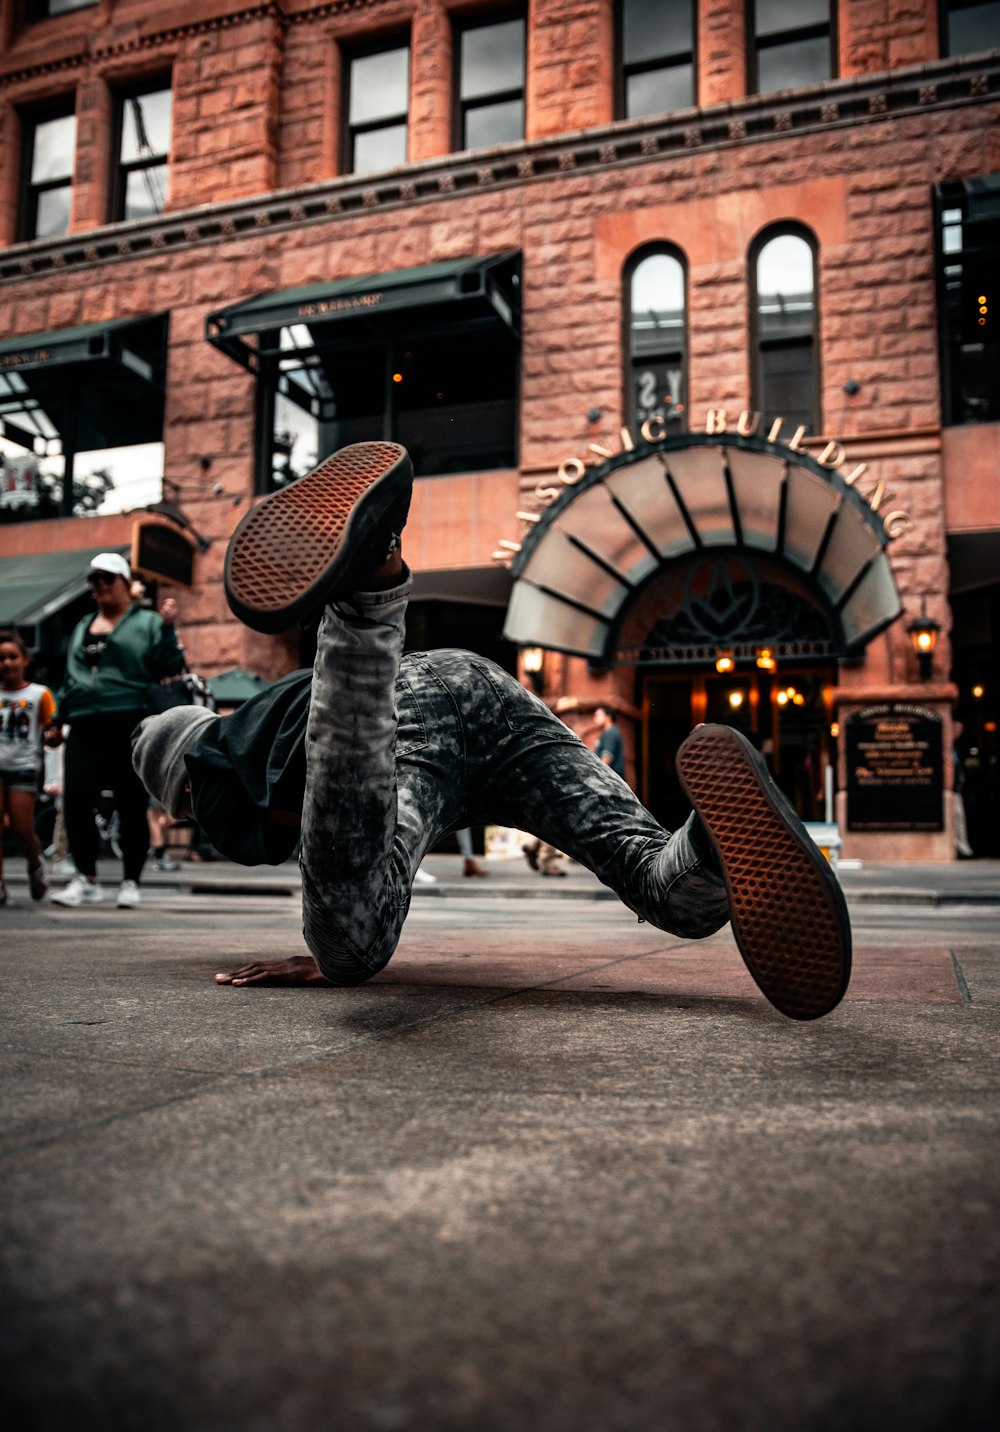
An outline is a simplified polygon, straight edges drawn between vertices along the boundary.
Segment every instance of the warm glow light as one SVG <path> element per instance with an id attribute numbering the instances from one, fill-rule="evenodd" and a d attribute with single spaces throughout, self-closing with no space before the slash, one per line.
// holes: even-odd
<path id="1" fill-rule="evenodd" d="M 762 648 L 758 654 L 756 661 L 756 665 L 762 670 L 770 672 L 776 670 L 776 662 L 770 648 Z"/>
<path id="2" fill-rule="evenodd" d="M 974 698 L 979 699 L 983 697 L 984 693 L 984 688 L 981 684 L 977 684 L 972 687 L 972 694 Z"/>
<path id="3" fill-rule="evenodd" d="M 803 694 L 796 692 L 793 697 L 793 701 L 796 706 L 802 706 L 805 702 L 805 698 Z"/>
<path id="4" fill-rule="evenodd" d="M 997 723 L 994 721 L 985 721 L 983 727 L 984 731 L 991 733 L 995 733 L 997 729 Z"/>
<path id="5" fill-rule="evenodd" d="M 934 638 L 931 632 L 925 631 L 918 631 L 915 638 L 917 649 L 923 651 L 929 651 L 933 649 L 934 645 Z"/>
<path id="6" fill-rule="evenodd" d="M 403 380 L 403 375 L 399 372 L 394 372 L 392 376 L 392 381 L 395 383 L 401 383 Z"/>
<path id="7" fill-rule="evenodd" d="M 830 734 L 833 739 L 837 739 L 840 734 L 840 724 L 837 722 L 833 722 L 830 727 Z"/>
<path id="8" fill-rule="evenodd" d="M 733 709 L 737 709 L 743 704 L 744 698 L 744 693 L 739 690 L 734 690 L 729 693 L 728 701 L 730 705 Z"/>
<path id="9" fill-rule="evenodd" d="M 539 647 L 529 647 L 522 650 L 522 661 L 524 672 L 533 673 L 537 673 L 541 671 L 543 666 L 543 650 Z"/>
<path id="10" fill-rule="evenodd" d="M 715 666 L 718 673 L 723 674 L 731 672 L 734 668 L 735 663 L 731 655 L 727 653 L 723 653 L 716 659 Z"/>
<path id="11" fill-rule="evenodd" d="M 787 705 L 789 698 L 787 691 L 779 691 L 776 697 L 777 703 L 781 706 Z"/>

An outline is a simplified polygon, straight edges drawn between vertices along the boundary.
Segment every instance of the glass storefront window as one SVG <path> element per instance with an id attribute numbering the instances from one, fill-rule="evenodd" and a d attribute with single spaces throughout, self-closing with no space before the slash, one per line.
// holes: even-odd
<path id="1" fill-rule="evenodd" d="M 1000 421 L 1000 258 L 1000 175 L 990 175 L 938 185 L 935 197 L 943 414 L 945 425 Z"/>
<path id="2" fill-rule="evenodd" d="M 508 334 L 466 332 L 345 346 L 327 338 L 320 326 L 295 325 L 280 330 L 279 353 L 269 360 L 270 382 L 264 384 L 264 487 L 275 487 L 309 470 L 315 463 L 344 444 L 389 438 L 406 445 L 418 477 L 515 466 L 517 354 Z"/>

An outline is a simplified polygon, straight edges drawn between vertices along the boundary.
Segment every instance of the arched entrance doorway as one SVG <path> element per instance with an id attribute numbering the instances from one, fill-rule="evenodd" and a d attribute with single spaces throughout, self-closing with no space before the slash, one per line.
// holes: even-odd
<path id="1" fill-rule="evenodd" d="M 835 754 L 832 697 L 837 678 L 835 623 L 823 599 L 793 569 L 771 557 L 741 549 L 709 549 L 672 563 L 650 581 L 628 610 L 619 630 L 618 651 L 632 654 L 636 665 L 634 704 L 642 712 L 638 773 L 640 794 L 645 804 L 668 826 L 679 823 L 687 809 L 674 769 L 674 751 L 698 722 L 718 722 L 739 728 L 758 748 L 803 821 L 825 819 Z"/>
<path id="2" fill-rule="evenodd" d="M 835 762 L 834 699 L 840 660 L 860 656 L 866 645 L 900 615 L 901 605 L 886 550 L 890 538 L 880 517 L 841 474 L 800 450 L 754 434 L 684 434 L 633 444 L 590 469 L 574 458 L 536 492 L 545 506 L 537 516 L 521 513 L 529 529 L 512 559 L 513 587 L 503 634 L 511 641 L 586 658 L 593 673 L 615 673 L 619 692 L 627 687 L 626 669 L 633 669 L 633 708 L 639 715 L 637 785 L 648 806 L 668 825 L 684 813 L 672 766 L 677 745 L 698 721 L 723 720 L 747 732 L 766 756 L 776 776 L 804 819 L 823 819 Z"/>

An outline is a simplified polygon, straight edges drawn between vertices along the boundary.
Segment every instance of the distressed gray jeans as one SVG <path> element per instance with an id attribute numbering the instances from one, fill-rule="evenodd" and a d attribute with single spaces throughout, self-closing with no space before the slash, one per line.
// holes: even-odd
<path id="1" fill-rule="evenodd" d="M 323 974 L 338 986 L 363 982 L 385 966 L 396 949 L 419 863 L 446 831 L 493 821 L 535 834 L 588 867 L 642 919 L 673 934 L 698 939 L 716 931 L 730 918 L 724 883 L 693 816 L 673 835 L 658 824 L 625 783 L 594 755 L 539 699 L 491 661 L 463 651 L 445 650 L 402 656 L 409 579 L 390 591 L 356 596 L 326 611 L 320 625 L 306 734 L 306 778 L 300 844 L 305 939 Z"/>

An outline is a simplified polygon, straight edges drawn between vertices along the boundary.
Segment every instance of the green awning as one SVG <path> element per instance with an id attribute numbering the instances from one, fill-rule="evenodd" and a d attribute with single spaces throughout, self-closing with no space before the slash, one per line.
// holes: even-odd
<path id="1" fill-rule="evenodd" d="M 0 627 L 36 625 L 87 592 L 87 572 L 91 561 L 98 553 L 111 550 L 121 552 L 128 561 L 129 547 L 104 545 L 89 548 L 6 557 L 0 560 Z"/>
<path id="2" fill-rule="evenodd" d="M 309 330 L 314 348 L 351 343 L 360 334 L 410 335 L 479 320 L 498 324 L 515 334 L 520 330 L 520 253 L 512 249 L 496 255 L 448 261 L 262 294 L 210 314 L 205 321 L 208 340 L 252 371 L 256 369 L 259 350 L 266 348 L 276 351 L 280 330 L 303 326 Z M 297 356 L 308 350 L 309 344 L 295 342 Z"/>
<path id="3" fill-rule="evenodd" d="M 0 433 L 31 451 L 37 439 L 58 440 L 79 452 L 162 440 L 167 314 L 156 314 L 6 338 L 0 345 Z"/>

